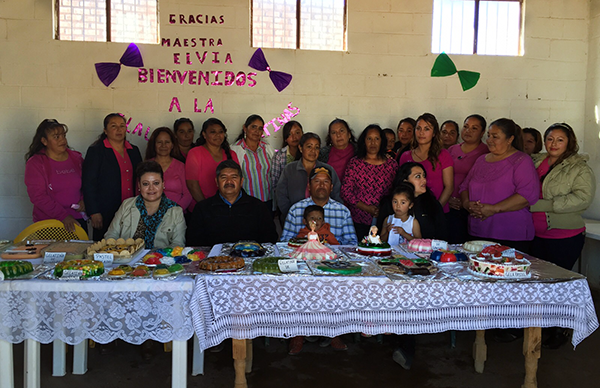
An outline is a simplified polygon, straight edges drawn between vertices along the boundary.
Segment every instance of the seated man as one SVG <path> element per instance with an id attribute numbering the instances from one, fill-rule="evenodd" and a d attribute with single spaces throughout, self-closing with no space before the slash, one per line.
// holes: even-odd
<path id="1" fill-rule="evenodd" d="M 325 222 L 330 223 L 330 229 L 341 245 L 357 245 L 357 240 L 353 223 L 349 209 L 342 204 L 330 198 L 333 187 L 331 175 L 330 171 L 328 167 L 320 166 L 322 167 L 316 167 L 311 171 L 309 185 L 310 197 L 295 203 L 289 210 L 285 223 L 281 239 L 283 241 L 288 241 L 292 238 L 296 237 L 298 233 L 304 225 L 303 221 L 304 209 L 311 205 L 318 205 L 323 207 L 325 216 Z"/>
<path id="2" fill-rule="evenodd" d="M 221 243 L 230 242 L 236 242 L 240 240 L 252 240 L 262 243 L 268 242 L 275 243 L 277 239 L 277 234 L 270 210 L 262 201 L 246 194 L 242 188 L 243 177 L 241 167 L 234 160 L 225 160 L 218 165 L 216 172 L 216 179 L 218 190 L 217 194 L 200 202 L 195 206 L 190 224 L 187 230 L 187 246 L 210 246 Z"/>

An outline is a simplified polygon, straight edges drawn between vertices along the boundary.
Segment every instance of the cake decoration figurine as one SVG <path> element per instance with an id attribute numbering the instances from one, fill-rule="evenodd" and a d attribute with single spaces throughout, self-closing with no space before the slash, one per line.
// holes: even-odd
<path id="1" fill-rule="evenodd" d="M 337 256 L 331 249 L 323 244 L 319 240 L 319 236 L 316 232 L 316 222 L 311 220 L 310 225 L 311 231 L 307 234 L 308 241 L 296 249 L 291 255 L 292 258 L 307 260 L 331 260 L 336 258 Z"/>

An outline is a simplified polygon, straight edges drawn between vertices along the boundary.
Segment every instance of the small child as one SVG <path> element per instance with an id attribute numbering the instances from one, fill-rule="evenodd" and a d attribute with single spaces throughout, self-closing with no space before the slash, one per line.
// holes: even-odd
<path id="1" fill-rule="evenodd" d="M 387 219 L 382 229 L 381 238 L 386 241 L 391 245 L 397 245 L 411 240 L 415 238 L 421 238 L 421 234 L 419 222 L 411 215 L 414 199 L 414 187 L 410 184 L 402 183 L 393 191 L 392 198 L 392 206 L 394 211 L 394 215 L 390 215 Z"/>
<path id="2" fill-rule="evenodd" d="M 383 131 L 386 138 L 385 140 L 386 142 L 386 153 L 390 156 L 394 158 L 396 156 L 394 151 L 393 150 L 396 140 L 396 136 L 395 132 L 391 129 L 386 127 Z"/>
<path id="3" fill-rule="evenodd" d="M 332 245 L 339 245 L 339 242 L 330 230 L 330 224 L 324 222 L 324 210 L 321 206 L 315 205 L 310 205 L 304 210 L 303 219 L 305 227 L 300 230 L 296 238 L 305 238 L 311 230 L 310 223 L 313 222 L 316 224 L 315 230 L 319 237 L 320 241 L 324 241 Z"/>

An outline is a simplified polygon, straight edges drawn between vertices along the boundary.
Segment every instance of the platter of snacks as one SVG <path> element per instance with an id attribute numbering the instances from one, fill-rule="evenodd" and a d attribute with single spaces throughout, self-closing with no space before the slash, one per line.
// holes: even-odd
<path id="1" fill-rule="evenodd" d="M 199 262 L 198 267 L 201 270 L 213 272 L 233 272 L 241 270 L 245 267 L 246 264 L 244 259 L 240 257 L 237 257 L 221 255 L 222 256 L 215 256 L 207 258 Z"/>
<path id="2" fill-rule="evenodd" d="M 126 240 L 121 238 L 115 240 L 115 239 L 110 238 L 108 239 L 104 239 L 91 245 L 91 246 L 87 248 L 87 254 L 89 258 L 93 258 L 94 253 L 112 253 L 114 258 L 113 263 L 120 264 L 129 262 L 138 251 L 144 248 L 145 244 L 143 239 L 139 238 L 135 240 L 131 238 Z"/>

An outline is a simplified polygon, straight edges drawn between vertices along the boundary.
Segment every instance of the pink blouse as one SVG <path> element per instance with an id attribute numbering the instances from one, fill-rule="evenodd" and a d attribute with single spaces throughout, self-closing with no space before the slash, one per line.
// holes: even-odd
<path id="1" fill-rule="evenodd" d="M 359 209 L 356 205 L 359 201 L 367 205 L 374 205 L 379 206 L 380 199 L 389 193 L 398 168 L 398 164 L 395 160 L 390 158 L 384 163 L 380 165 L 372 165 L 357 157 L 353 157 L 348 164 L 345 174 L 346 174 L 341 189 L 341 196 L 351 213 L 354 223 L 371 224 L 373 218 L 370 213 Z"/>
<path id="2" fill-rule="evenodd" d="M 133 148 L 129 142 L 125 140 L 124 143 L 124 154 L 122 155 L 113 148 L 108 139 L 104 139 L 103 144 L 107 148 L 113 149 L 116 158 L 120 169 L 121 189 L 121 202 L 128 198 L 135 196 L 135 189 L 136 185 L 133 181 L 133 175 L 134 173 L 132 164 L 128 154 L 127 150 Z"/>
<path id="3" fill-rule="evenodd" d="M 216 168 L 221 161 L 217 162 L 215 161 L 209 151 L 203 146 L 199 146 L 191 149 L 188 153 L 185 165 L 185 180 L 198 180 L 202 192 L 205 198 L 213 197 L 217 193 L 216 176 Z M 238 157 L 234 151 L 230 151 L 231 153 L 232 160 L 239 164 Z M 227 159 L 225 151 L 221 149 L 222 155 L 222 161 Z"/>
<path id="4" fill-rule="evenodd" d="M 174 158 L 167 170 L 163 172 L 165 189 L 164 192 L 167 197 L 175 202 L 186 211 L 192 200 L 192 196 L 187 187 L 185 171 L 185 164 Z"/>
<path id="5" fill-rule="evenodd" d="M 460 144 L 453 145 L 448 150 L 453 160 L 454 166 L 454 190 L 451 197 L 459 198 L 459 187 L 466 177 L 475 162 L 480 156 L 490 152 L 486 143 L 480 143 L 475 149 L 467 153 L 464 153 Z"/>

